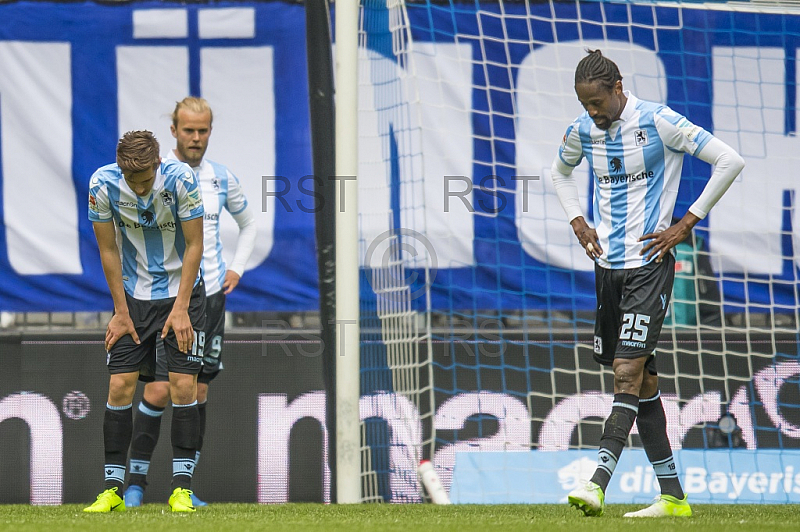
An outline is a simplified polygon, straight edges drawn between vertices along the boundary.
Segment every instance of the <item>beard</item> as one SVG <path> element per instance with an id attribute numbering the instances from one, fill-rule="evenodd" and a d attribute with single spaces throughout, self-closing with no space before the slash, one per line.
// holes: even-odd
<path id="1" fill-rule="evenodd" d="M 205 149 L 192 149 L 184 147 L 185 148 L 180 147 L 176 150 L 182 161 L 188 164 L 193 167 L 198 166 L 201 162 L 205 153 Z"/>

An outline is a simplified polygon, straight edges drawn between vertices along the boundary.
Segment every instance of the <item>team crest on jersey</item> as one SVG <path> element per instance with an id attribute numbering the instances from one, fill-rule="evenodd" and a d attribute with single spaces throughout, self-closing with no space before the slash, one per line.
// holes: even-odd
<path id="1" fill-rule="evenodd" d="M 647 131 L 642 129 L 637 129 L 639 130 L 635 130 L 634 135 L 635 145 L 640 146 L 647 145 L 648 141 L 648 136 Z"/>
<path id="2" fill-rule="evenodd" d="M 89 205 L 89 209 L 95 212 L 99 212 L 99 208 L 97 204 L 95 196 L 93 196 L 90 192 L 88 201 Z"/>
<path id="3" fill-rule="evenodd" d="M 162 191 L 160 195 L 163 205 L 166 207 L 172 206 L 174 203 L 174 199 L 172 194 L 168 191 Z"/>

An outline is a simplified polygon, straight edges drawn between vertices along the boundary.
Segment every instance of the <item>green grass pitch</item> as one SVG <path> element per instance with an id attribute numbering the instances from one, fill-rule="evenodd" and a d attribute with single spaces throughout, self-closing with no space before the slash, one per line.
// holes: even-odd
<path id="1" fill-rule="evenodd" d="M 81 505 L 66 505 L 51 507 L 19 505 L 0 506 L 0 530 L 29 531 L 139 531 L 154 532 L 171 530 L 200 531 L 346 531 L 350 532 L 415 531 L 455 532 L 493 530 L 506 532 L 551 530 L 607 532 L 653 532 L 677 530 L 718 531 L 760 531 L 797 530 L 800 525 L 800 508 L 796 505 L 695 505 L 693 518 L 643 519 L 623 519 L 622 514 L 642 506 L 608 505 L 605 516 L 589 519 L 566 505 L 441 506 L 425 505 L 337 505 L 303 504 L 269 505 L 245 504 L 213 504 L 192 514 L 171 514 L 166 504 L 149 504 L 123 513 L 101 514 L 83 514 Z"/>

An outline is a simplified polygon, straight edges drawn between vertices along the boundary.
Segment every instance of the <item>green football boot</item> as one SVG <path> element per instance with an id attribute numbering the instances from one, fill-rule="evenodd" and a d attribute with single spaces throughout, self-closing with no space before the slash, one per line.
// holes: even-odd
<path id="1" fill-rule="evenodd" d="M 99 494 L 95 502 L 91 505 L 83 509 L 84 512 L 91 513 L 97 513 L 118 512 L 125 511 L 125 505 L 123 499 L 117 494 L 118 488 L 114 487 L 106 490 Z"/>
<path id="2" fill-rule="evenodd" d="M 683 499 L 679 499 L 669 495 L 663 494 L 656 498 L 653 504 L 639 511 L 625 513 L 623 517 L 689 517 L 693 514 L 691 508 L 687 501 L 688 495 L 685 495 Z"/>

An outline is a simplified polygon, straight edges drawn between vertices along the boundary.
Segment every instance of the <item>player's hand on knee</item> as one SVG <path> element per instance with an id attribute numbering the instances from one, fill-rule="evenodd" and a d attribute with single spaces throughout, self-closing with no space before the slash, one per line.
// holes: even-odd
<path id="1" fill-rule="evenodd" d="M 124 336 L 130 334 L 135 343 L 140 344 L 140 340 L 129 314 L 125 313 L 115 313 L 112 317 L 108 324 L 105 339 L 105 348 L 108 352 L 118 340 Z"/>
<path id="2" fill-rule="evenodd" d="M 170 329 L 174 331 L 176 338 L 179 351 L 186 353 L 192 348 L 194 337 L 194 331 L 188 313 L 189 312 L 173 310 L 168 317 L 164 326 L 161 337 L 162 339 L 166 337 Z"/>

